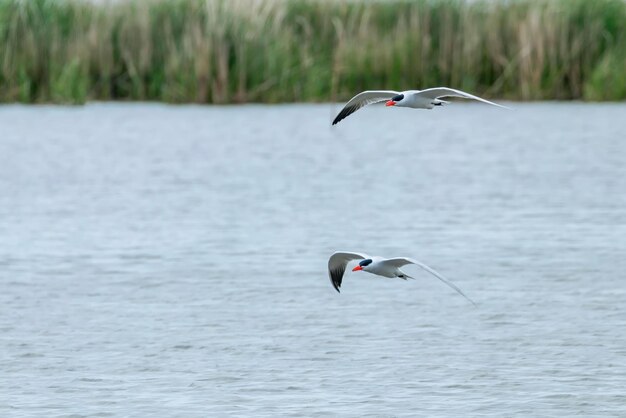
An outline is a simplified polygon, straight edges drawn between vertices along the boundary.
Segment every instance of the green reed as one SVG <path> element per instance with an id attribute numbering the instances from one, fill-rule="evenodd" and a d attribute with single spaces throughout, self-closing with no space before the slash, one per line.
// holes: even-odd
<path id="1" fill-rule="evenodd" d="M 503 1 L 421 0 L 414 1 L 330 0 L 138 0 L 95 3 L 78 0 L 0 0 L 0 101 L 81 103 L 87 100 L 145 100 L 214 103 L 317 101 L 342 100 L 365 88 L 403 89 L 447 85 L 494 97 L 525 100 L 556 99 L 620 100 L 626 98 L 626 2 L 622 0 L 529 0 Z"/>

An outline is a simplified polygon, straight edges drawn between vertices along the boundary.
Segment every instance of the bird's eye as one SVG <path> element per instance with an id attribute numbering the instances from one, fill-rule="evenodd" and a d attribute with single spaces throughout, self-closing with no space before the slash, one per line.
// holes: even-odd
<path id="1" fill-rule="evenodd" d="M 362 267 L 364 267 L 372 263 L 372 260 L 370 259 L 367 259 L 363 260 L 358 264 Z"/>
<path id="2" fill-rule="evenodd" d="M 404 96 L 403 94 L 400 94 L 395 96 L 391 99 L 393 100 L 391 101 L 398 102 L 402 100 L 403 100 Z"/>

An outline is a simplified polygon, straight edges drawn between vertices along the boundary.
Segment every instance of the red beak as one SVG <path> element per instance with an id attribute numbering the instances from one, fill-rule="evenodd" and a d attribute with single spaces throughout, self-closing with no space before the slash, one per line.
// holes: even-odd
<path id="1" fill-rule="evenodd" d="M 353 273 L 355 271 L 359 271 L 363 269 L 360 265 L 357 266 L 352 269 Z"/>
<path id="2" fill-rule="evenodd" d="M 390 100 L 386 102 L 386 106 L 393 106 L 397 103 L 392 100 Z"/>

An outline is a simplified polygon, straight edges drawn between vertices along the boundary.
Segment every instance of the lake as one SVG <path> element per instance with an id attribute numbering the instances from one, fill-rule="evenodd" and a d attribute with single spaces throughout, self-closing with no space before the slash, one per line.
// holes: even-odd
<path id="1" fill-rule="evenodd" d="M 91 104 L 84 107 L 0 106 L 0 375 L 0 415 L 9 417 L 290 416 L 625 416 L 626 404 L 626 104 L 544 103 L 510 103 L 512 112 L 474 103 L 458 103 L 429 111 L 373 107 L 361 110 L 331 129 L 330 123 L 340 105 L 171 106 L 155 104 Z M 448 277 L 479 305 L 475 307 L 433 277 L 412 266 L 405 268 L 417 281 L 390 280 L 361 272 L 347 272 L 340 295 L 333 289 L 327 275 L 327 258 L 336 250 L 417 258 Z"/>

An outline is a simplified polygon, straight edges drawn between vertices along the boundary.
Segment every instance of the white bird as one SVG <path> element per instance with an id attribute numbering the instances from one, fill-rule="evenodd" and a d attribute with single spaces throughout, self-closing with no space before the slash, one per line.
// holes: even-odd
<path id="1" fill-rule="evenodd" d="M 438 87 L 422 90 L 409 90 L 401 92 L 386 90 L 370 90 L 359 93 L 350 100 L 338 114 L 331 124 L 334 125 L 358 110 L 367 105 L 386 101 L 386 106 L 406 107 L 420 109 L 431 109 L 435 106 L 438 106 L 449 103 L 440 99 L 442 97 L 458 97 L 480 101 L 484 103 L 507 109 L 509 108 L 492 102 L 462 91 L 445 87 Z"/>
<path id="2" fill-rule="evenodd" d="M 346 267 L 352 260 L 361 260 L 357 266 L 352 269 L 352 271 L 363 271 L 389 278 L 400 278 L 406 280 L 409 278 L 414 279 L 399 268 L 410 263 L 418 266 L 430 273 L 449 286 L 476 306 L 475 302 L 468 297 L 455 285 L 436 271 L 424 264 L 414 259 L 401 257 L 388 259 L 381 257 L 371 257 L 363 253 L 343 252 L 335 252 L 331 256 L 328 262 L 328 269 L 329 277 L 334 288 L 339 292 Z"/>

